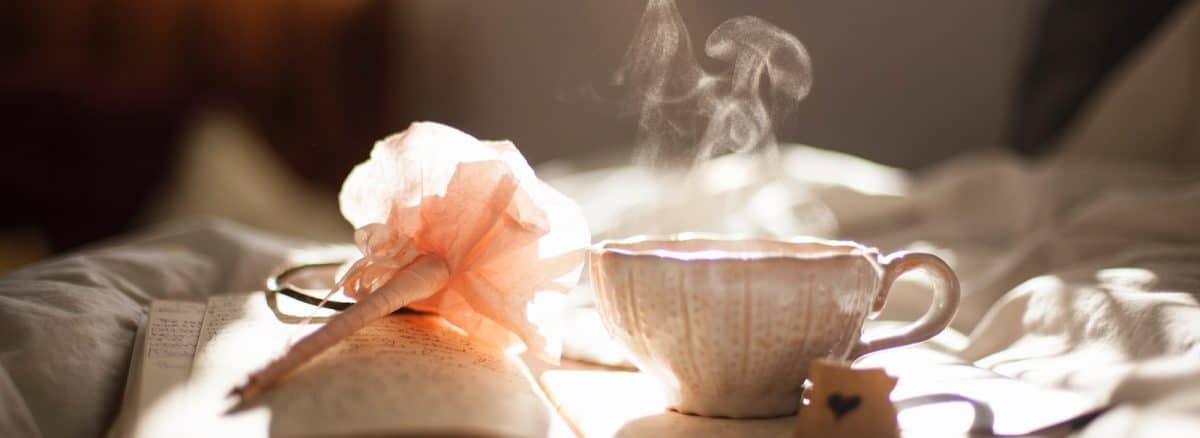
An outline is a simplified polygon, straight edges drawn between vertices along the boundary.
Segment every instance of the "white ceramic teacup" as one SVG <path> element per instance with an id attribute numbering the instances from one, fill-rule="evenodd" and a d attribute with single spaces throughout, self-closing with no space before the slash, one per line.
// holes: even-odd
<path id="1" fill-rule="evenodd" d="M 903 251 L 883 257 L 877 250 L 856 243 L 810 239 L 781 241 L 684 234 L 659 238 L 641 237 L 597 243 L 590 251 L 591 280 L 596 292 L 600 315 L 609 332 L 629 349 L 633 363 L 662 382 L 670 408 L 688 414 L 741 418 L 789 415 L 797 410 L 810 364 L 815 359 L 851 360 L 867 353 L 926 340 L 943 330 L 955 315 L 959 299 L 959 284 L 952 270 L 933 254 Z M 909 270 L 924 270 L 933 280 L 935 300 L 925 315 L 898 333 L 876 339 L 861 340 L 863 322 L 881 311 L 893 280 Z"/>

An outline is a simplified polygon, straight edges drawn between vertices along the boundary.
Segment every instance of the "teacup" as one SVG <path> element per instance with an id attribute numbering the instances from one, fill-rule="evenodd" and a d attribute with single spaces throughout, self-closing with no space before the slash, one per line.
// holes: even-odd
<path id="1" fill-rule="evenodd" d="M 598 243 L 590 249 L 590 272 L 600 314 L 607 330 L 629 350 L 632 362 L 663 384 L 669 408 L 687 414 L 740 418 L 790 415 L 798 409 L 811 362 L 817 359 L 848 361 L 874 351 L 919 342 L 933 337 L 949 324 L 959 305 L 959 284 L 952 270 L 937 256 L 918 252 L 899 252 L 884 257 L 879 251 L 856 243 L 813 239 L 779 241 L 685 234 L 662 238 L 640 237 Z M 933 279 L 934 301 L 925 316 L 894 334 L 865 341 L 861 339 L 864 320 L 875 317 L 884 306 L 890 286 L 898 276 L 913 270 L 924 270 Z"/>

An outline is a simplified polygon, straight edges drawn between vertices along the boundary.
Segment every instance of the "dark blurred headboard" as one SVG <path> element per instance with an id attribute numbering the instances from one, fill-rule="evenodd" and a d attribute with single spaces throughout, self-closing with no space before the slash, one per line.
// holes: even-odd
<path id="1" fill-rule="evenodd" d="M 1140 45 L 1182 1 L 1178 0 L 1053 0 L 1047 2 L 1032 40 L 1025 69 L 1020 76 L 1011 121 L 1009 144 L 1022 154 L 1036 155 L 1046 152 L 1053 147 L 1056 139 L 1107 77 Z"/>

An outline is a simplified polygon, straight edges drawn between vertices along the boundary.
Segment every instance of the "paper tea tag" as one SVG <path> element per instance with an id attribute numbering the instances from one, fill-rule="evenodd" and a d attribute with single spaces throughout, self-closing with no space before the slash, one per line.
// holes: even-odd
<path id="1" fill-rule="evenodd" d="M 897 411 L 890 399 L 890 394 L 897 382 L 897 378 L 887 375 L 883 369 L 852 369 L 848 363 L 817 359 L 811 366 L 810 375 L 812 386 L 809 392 L 809 403 L 801 408 L 798 415 L 796 437 L 899 437 L 899 429 L 897 421 Z"/>

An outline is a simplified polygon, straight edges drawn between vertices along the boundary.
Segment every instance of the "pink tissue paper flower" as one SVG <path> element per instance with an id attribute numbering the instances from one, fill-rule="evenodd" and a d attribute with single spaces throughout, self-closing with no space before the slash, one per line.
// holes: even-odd
<path id="1" fill-rule="evenodd" d="M 577 283 L 590 236 L 582 212 L 573 201 L 538 179 L 514 144 L 507 141 L 481 141 L 455 128 L 432 122 L 416 122 L 406 130 L 376 143 L 367 161 L 356 166 L 344 182 L 339 198 L 342 215 L 356 228 L 355 242 L 364 255 L 347 270 L 339 284 L 347 295 L 358 300 L 385 284 L 392 276 L 422 254 L 442 257 L 451 276 L 443 289 L 432 294 L 415 290 L 411 308 L 436 312 L 471 335 L 505 348 L 519 341 L 544 358 L 557 361 L 561 345 L 547 318 L 540 319 L 533 305 L 536 297 L 548 292 L 566 292 Z"/>

